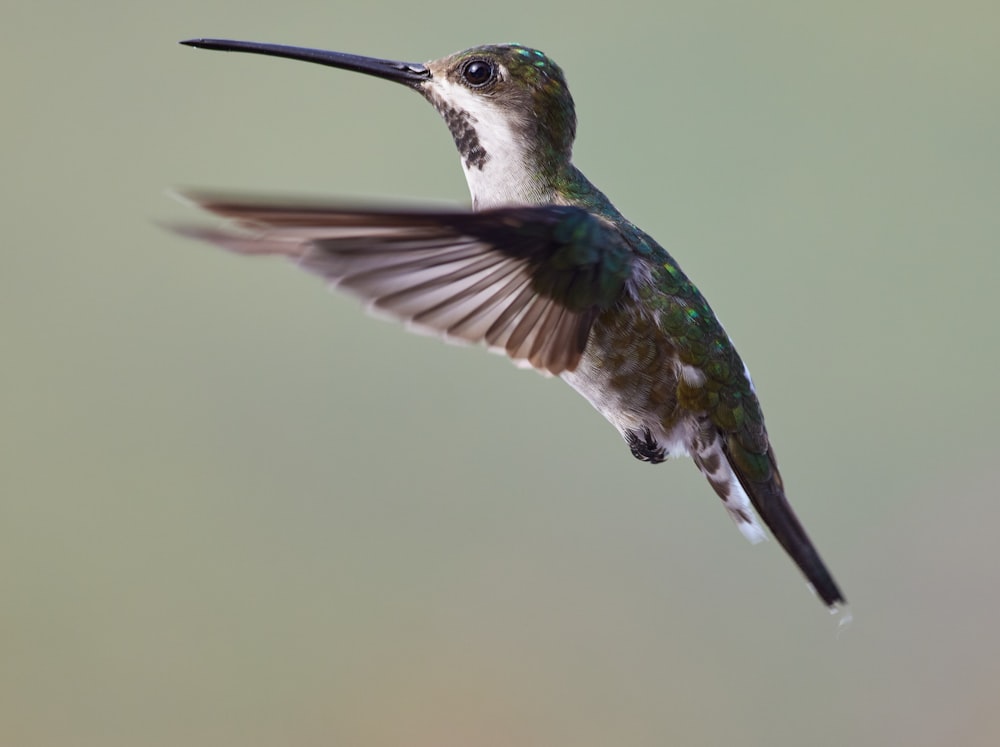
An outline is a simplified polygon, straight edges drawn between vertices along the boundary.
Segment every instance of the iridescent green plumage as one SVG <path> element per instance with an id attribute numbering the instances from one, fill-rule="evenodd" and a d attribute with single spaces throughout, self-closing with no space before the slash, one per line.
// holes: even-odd
<path id="1" fill-rule="evenodd" d="M 743 532 L 753 540 L 764 536 L 753 514 L 756 510 L 829 607 L 842 603 L 844 598 L 788 504 L 755 391 L 744 363 L 705 298 L 661 246 L 625 218 L 570 162 L 576 129 L 575 109 L 561 69 L 539 51 L 514 44 L 481 46 L 422 65 L 295 48 L 216 40 L 196 40 L 191 46 L 283 56 L 357 71 L 401 82 L 421 94 L 441 113 L 454 137 L 477 212 L 349 209 L 339 205 L 292 205 L 195 194 L 197 203 L 250 231 L 188 229 L 184 232 L 244 254 L 282 254 L 409 325 L 459 341 L 483 343 L 541 371 L 560 376 L 593 404 L 621 433 L 636 458 L 657 463 L 672 455 L 691 455 Z"/>

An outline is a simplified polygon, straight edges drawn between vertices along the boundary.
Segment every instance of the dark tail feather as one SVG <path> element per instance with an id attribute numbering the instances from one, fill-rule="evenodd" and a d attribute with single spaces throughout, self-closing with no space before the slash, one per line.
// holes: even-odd
<path id="1" fill-rule="evenodd" d="M 785 495 L 781 479 L 771 451 L 765 459 L 770 463 L 769 480 L 756 481 L 748 477 L 749 470 L 742 468 L 740 455 L 754 459 L 756 455 L 729 453 L 741 450 L 739 444 L 729 443 L 727 450 L 727 455 L 736 475 L 761 519 L 800 569 L 821 600 L 831 609 L 846 604 L 846 600 L 794 512 Z"/>

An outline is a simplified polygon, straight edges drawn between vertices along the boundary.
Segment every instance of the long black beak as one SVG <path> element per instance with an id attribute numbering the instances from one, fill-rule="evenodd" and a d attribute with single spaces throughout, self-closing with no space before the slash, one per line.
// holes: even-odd
<path id="1" fill-rule="evenodd" d="M 218 39 L 192 39 L 179 42 L 182 44 L 203 49 L 244 52 L 305 61 L 362 73 L 402 83 L 411 86 L 415 86 L 430 79 L 431 73 L 424 64 L 393 61 L 344 53 L 282 45 Z"/>

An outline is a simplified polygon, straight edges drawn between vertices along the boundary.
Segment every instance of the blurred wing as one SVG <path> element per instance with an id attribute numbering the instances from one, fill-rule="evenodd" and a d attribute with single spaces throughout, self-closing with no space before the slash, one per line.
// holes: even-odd
<path id="1" fill-rule="evenodd" d="M 596 315 L 617 300 L 631 271 L 632 252 L 615 228 L 581 208 L 557 206 L 504 208 L 480 213 L 360 210 L 333 206 L 253 202 L 205 195 L 188 195 L 198 206 L 235 221 L 242 232 L 184 227 L 178 231 L 243 254 L 280 254 L 294 259 L 305 269 L 370 302 L 371 307 L 422 331 L 435 333 L 456 341 L 483 343 L 521 363 L 555 375 L 577 367 Z"/>

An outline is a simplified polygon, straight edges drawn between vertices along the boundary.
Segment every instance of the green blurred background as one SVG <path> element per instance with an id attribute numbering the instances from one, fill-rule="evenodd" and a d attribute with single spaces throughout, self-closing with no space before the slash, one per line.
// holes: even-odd
<path id="1" fill-rule="evenodd" d="M 3 101 L 0 200 L 6 236 L 0 262 L 0 745 L 67 745 L 485 745 L 994 745 L 1000 742 L 997 437 L 997 284 L 1000 279 L 1000 12 L 995 3 L 618 2 L 609 8 L 580 4 L 228 2 L 18 3 L 5 9 L 0 35 Z M 486 354 L 408 335 L 279 262 L 241 260 L 163 232 L 155 222 L 199 219 L 164 194 L 174 184 L 373 199 L 468 201 L 448 130 L 418 97 L 384 82 L 306 64 L 180 48 L 178 39 L 217 35 L 424 61 L 481 42 L 515 40 L 544 49 L 567 70 L 581 122 L 575 161 L 629 217 L 661 240 L 705 291 L 753 370 L 792 499 L 853 604 L 854 624 L 838 630 L 775 543 L 749 547 L 690 463 L 637 464 L 614 430 L 569 389 Z"/>

